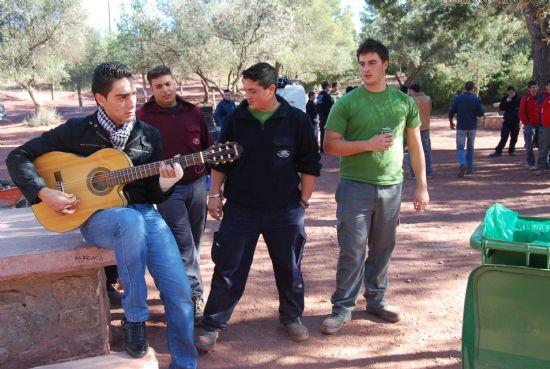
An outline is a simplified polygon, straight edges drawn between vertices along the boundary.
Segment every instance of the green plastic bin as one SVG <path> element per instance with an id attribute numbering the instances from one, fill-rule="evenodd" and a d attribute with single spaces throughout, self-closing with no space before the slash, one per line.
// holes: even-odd
<path id="1" fill-rule="evenodd" d="M 482 264 L 492 264 L 522 266 L 550 270 L 550 246 L 547 246 L 535 243 L 528 243 L 502 240 L 489 238 L 484 236 L 485 224 L 481 223 L 475 230 L 470 239 L 470 246 L 475 249 L 481 251 L 482 257 Z M 518 219 L 534 222 L 548 222 L 548 218 L 518 217 Z"/>
<path id="2" fill-rule="evenodd" d="M 518 217 L 516 212 L 516 216 L 504 220 L 498 219 L 499 224 L 495 224 L 495 219 L 487 219 L 494 228 L 487 232 L 485 228 L 485 222 L 480 224 L 469 239 L 471 247 L 482 252 L 482 265 L 471 272 L 468 281 L 464 309 L 462 340 L 462 369 L 550 369 L 550 246 L 547 242 L 548 236 L 544 231 L 550 219 L 544 218 Z M 487 234 L 505 236 L 499 239 L 488 237 Z M 533 234 L 529 234 L 529 225 L 533 225 Z M 531 240 L 534 242 L 519 242 L 517 240 Z"/>
<path id="3" fill-rule="evenodd" d="M 467 287 L 464 312 L 462 339 L 462 369 L 550 369 L 550 273 L 546 270 L 523 267 L 499 265 L 484 265 L 477 268 L 470 274 Z"/>

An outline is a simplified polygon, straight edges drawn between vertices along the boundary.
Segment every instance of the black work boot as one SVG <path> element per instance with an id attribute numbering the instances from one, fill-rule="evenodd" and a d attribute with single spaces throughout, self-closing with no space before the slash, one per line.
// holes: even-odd
<path id="1" fill-rule="evenodd" d="M 129 355 L 136 358 L 140 358 L 146 355 L 148 348 L 148 343 L 146 333 L 146 327 L 145 322 L 128 322 L 125 317 L 122 321 L 122 325 L 124 330 L 124 344 L 125 348 Z"/>

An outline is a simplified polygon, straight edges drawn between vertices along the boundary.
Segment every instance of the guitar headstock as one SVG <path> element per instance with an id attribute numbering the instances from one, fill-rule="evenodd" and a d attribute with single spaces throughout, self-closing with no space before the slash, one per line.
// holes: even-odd
<path id="1" fill-rule="evenodd" d="M 224 143 L 220 143 L 211 147 L 204 151 L 202 153 L 205 163 L 212 164 L 221 164 L 231 162 L 239 158 L 241 154 L 243 149 L 238 143 L 234 142 L 228 142 Z"/>

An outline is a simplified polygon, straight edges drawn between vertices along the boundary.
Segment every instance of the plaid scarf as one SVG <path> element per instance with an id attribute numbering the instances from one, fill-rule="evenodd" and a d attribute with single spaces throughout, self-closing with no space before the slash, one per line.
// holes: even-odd
<path id="1" fill-rule="evenodd" d="M 107 115 L 102 107 L 98 107 L 97 116 L 99 124 L 109 133 L 110 139 L 111 142 L 116 149 L 122 150 L 125 146 L 135 123 L 135 118 L 129 121 L 124 123 L 121 127 L 117 128 L 115 124 L 112 121 Z"/>

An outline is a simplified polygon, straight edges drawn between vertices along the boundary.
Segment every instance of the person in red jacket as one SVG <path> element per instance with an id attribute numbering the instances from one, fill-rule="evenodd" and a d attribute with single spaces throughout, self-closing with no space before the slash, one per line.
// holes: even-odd
<path id="1" fill-rule="evenodd" d="M 537 169 L 535 165 L 535 157 L 533 151 L 534 140 L 537 128 L 538 128 L 540 111 L 537 101 L 538 84 L 534 81 L 530 81 L 528 84 L 528 92 L 522 99 L 520 103 L 519 115 L 521 121 L 524 125 L 524 137 L 527 163 L 530 171 L 534 171 Z"/>
<path id="2" fill-rule="evenodd" d="M 548 164 L 548 158 L 550 143 L 550 95 L 547 94 L 546 98 L 544 100 L 540 105 L 541 126 L 539 129 L 538 143 L 539 147 L 539 154 L 537 162 L 537 171 L 535 171 L 535 175 L 541 175 Z M 546 90 L 550 92 L 550 81 L 546 85 Z"/>
<path id="3" fill-rule="evenodd" d="M 137 117 L 155 127 L 159 130 L 163 140 L 164 158 L 171 158 L 178 154 L 187 155 L 202 151 L 213 145 L 213 140 L 201 110 L 196 106 L 184 100 L 176 94 L 177 85 L 168 66 L 160 65 L 154 67 L 148 72 L 147 76 L 153 95 L 136 113 Z M 169 226 L 177 242 L 187 273 L 193 293 L 193 300 L 195 307 L 195 322 L 198 323 L 202 318 L 204 306 L 203 296 L 203 286 L 200 269 L 200 245 L 205 226 L 207 209 L 206 204 L 206 169 L 204 164 L 187 167 L 182 178 L 176 185 L 173 192 L 168 200 L 158 206 L 158 210 Z"/>

